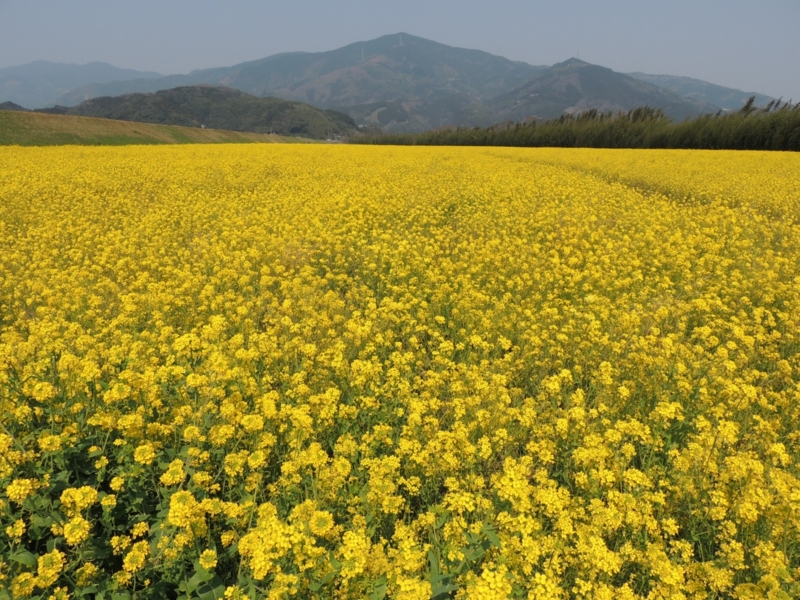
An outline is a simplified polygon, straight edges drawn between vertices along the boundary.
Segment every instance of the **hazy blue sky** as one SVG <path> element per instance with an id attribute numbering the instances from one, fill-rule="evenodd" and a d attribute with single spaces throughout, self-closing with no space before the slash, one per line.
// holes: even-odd
<path id="1" fill-rule="evenodd" d="M 319 51 L 402 31 L 456 46 L 475 48 L 535 64 L 551 64 L 575 56 L 622 72 L 634 71 L 692 76 L 723 85 L 800 100 L 800 0 L 669 0 L 565 0 L 546 2 L 527 0 L 420 0 L 232 0 L 214 2 L 205 0 L 0 0 L 0 68 L 41 59 L 62 62 L 82 63 L 99 60 L 123 67 L 182 74 L 193 69 L 229 65 L 289 50 Z"/>

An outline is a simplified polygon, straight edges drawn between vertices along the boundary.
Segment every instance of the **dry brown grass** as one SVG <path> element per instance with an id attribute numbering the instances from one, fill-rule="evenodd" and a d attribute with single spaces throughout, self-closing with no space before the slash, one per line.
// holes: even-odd
<path id="1" fill-rule="evenodd" d="M 0 111 L 0 145 L 22 145 L 27 146 L 75 144 L 82 145 L 174 144 L 197 143 L 305 143 L 312 140 L 276 135 L 151 124 L 98 118 L 9 111 Z"/>

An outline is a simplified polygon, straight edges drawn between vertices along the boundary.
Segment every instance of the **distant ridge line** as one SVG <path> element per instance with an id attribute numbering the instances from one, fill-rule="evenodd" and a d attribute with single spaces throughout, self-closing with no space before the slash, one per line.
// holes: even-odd
<path id="1" fill-rule="evenodd" d="M 444 126 L 485 127 L 504 120 L 544 119 L 587 110 L 629 110 L 644 104 L 660 107 L 675 119 L 721 110 L 738 110 L 749 96 L 744 92 L 688 78 L 621 73 L 574 58 L 551 66 L 533 65 L 475 49 L 459 48 L 400 32 L 322 52 L 284 52 L 230 66 L 195 70 L 187 74 L 167 75 L 126 71 L 126 77 L 114 80 L 95 80 L 63 88 L 47 105 L 31 105 L 7 94 L 20 86 L 2 78 L 7 70 L 0 70 L 0 101 L 8 100 L 30 108 L 58 105 L 73 107 L 88 99 L 135 93 L 150 93 L 193 85 L 224 85 L 256 96 L 298 101 L 323 109 L 333 109 L 348 114 L 361 128 L 377 128 L 398 132 L 424 131 Z M 524 99 L 527 88 L 539 96 L 538 102 Z M 757 104 L 764 105 L 773 99 L 757 94 Z M 65 72 L 88 66 L 65 66 Z M 555 72 L 574 67 L 574 73 Z M 21 81 L 20 66 L 14 77 Z M 589 69 L 578 73 L 578 64 Z M 543 85 L 546 73 L 551 83 Z"/>

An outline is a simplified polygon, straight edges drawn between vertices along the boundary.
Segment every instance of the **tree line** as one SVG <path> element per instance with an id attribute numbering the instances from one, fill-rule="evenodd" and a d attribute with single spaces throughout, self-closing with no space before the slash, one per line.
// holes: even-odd
<path id="1" fill-rule="evenodd" d="M 759 150 L 800 150 L 800 102 L 796 104 L 775 100 L 760 108 L 754 106 L 755 98 L 751 96 L 740 111 L 704 115 L 678 122 L 672 121 L 662 110 L 646 106 L 625 112 L 605 113 L 594 109 L 577 114 L 566 114 L 553 120 L 498 124 L 487 128 L 445 128 L 421 133 L 369 135 L 351 139 L 351 143 L 399 145 L 436 145 L 549 147 L 644 148 Z"/>

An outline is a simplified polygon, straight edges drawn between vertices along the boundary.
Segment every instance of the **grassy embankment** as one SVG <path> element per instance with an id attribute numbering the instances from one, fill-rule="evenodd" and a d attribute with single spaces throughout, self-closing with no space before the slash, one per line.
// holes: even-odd
<path id="1" fill-rule="evenodd" d="M 97 118 L 8 111 L 0 111 L 0 145 L 42 146 L 51 145 L 109 145 L 154 144 L 220 143 L 305 143 L 313 140 L 277 135 L 149 124 Z"/>

